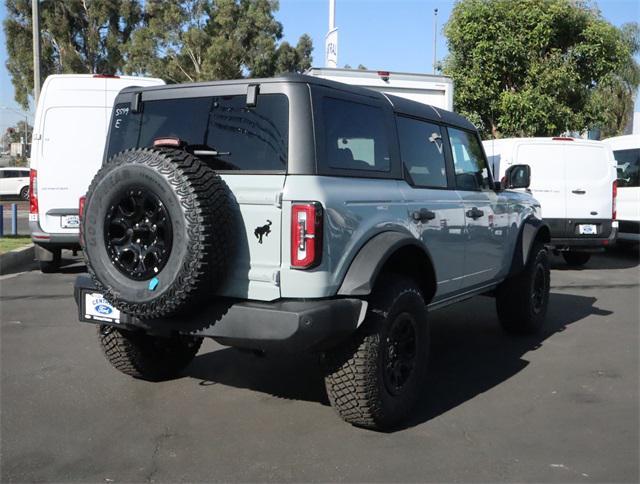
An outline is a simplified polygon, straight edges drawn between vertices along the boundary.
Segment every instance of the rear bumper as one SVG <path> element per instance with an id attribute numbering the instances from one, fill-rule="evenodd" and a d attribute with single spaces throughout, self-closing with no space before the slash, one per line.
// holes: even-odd
<path id="1" fill-rule="evenodd" d="M 617 229 L 612 228 L 607 238 L 597 237 L 580 238 L 576 237 L 570 238 L 551 238 L 550 244 L 555 250 L 571 249 L 595 252 L 601 251 L 615 244 L 618 234 Z"/>
<path id="2" fill-rule="evenodd" d="M 367 303 L 360 299 L 350 298 L 305 300 L 282 300 L 271 302 L 243 301 L 227 299 L 219 300 L 186 317 L 149 320 L 144 320 L 122 313 L 120 323 L 107 323 L 124 329 L 143 331 L 149 334 L 164 335 L 179 333 L 212 338 L 224 345 L 243 348 L 268 350 L 273 349 L 293 352 L 298 351 L 325 349 L 335 345 L 350 335 L 364 319 Z M 78 308 L 80 321 L 93 324 L 106 324 L 98 321 L 89 321 L 83 318 L 81 294 L 85 291 L 94 291 L 95 287 L 89 276 L 81 275 L 75 280 L 74 295 Z"/>
<path id="3" fill-rule="evenodd" d="M 32 240 L 35 244 L 48 249 L 60 248 L 75 249 L 80 248 L 79 237 L 79 231 L 74 233 L 50 233 L 43 231 L 38 221 L 30 221 L 29 226 Z"/>

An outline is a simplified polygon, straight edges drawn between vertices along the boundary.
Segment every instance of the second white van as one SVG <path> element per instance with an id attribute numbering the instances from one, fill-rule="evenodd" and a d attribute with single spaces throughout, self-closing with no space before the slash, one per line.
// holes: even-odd
<path id="1" fill-rule="evenodd" d="M 43 272 L 52 272 L 58 268 L 62 249 L 79 250 L 79 200 L 85 193 L 94 175 L 101 166 L 108 126 L 115 97 L 121 89 L 130 86 L 148 86 L 164 84 L 161 79 L 123 76 L 70 74 L 49 76 L 44 82 L 36 110 L 32 145 L 30 171 L 30 212 L 29 216 L 31 235 L 36 248 L 35 254 Z"/>
<path id="2" fill-rule="evenodd" d="M 560 252 L 569 265 L 577 266 L 585 264 L 593 252 L 600 251 L 615 242 L 617 227 L 615 220 L 616 166 L 611 149 L 603 142 L 561 137 L 548 138 L 509 138 L 483 141 L 483 145 L 494 173 L 501 178 L 509 167 L 516 164 L 525 164 L 531 167 L 531 184 L 529 189 L 542 206 L 542 217 L 551 229 L 551 242 L 555 251 Z"/>

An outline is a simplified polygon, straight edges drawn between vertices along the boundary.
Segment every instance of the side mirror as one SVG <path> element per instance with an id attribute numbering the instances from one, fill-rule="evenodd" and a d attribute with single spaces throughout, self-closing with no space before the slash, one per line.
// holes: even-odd
<path id="1" fill-rule="evenodd" d="M 531 171 L 530 166 L 521 164 L 522 165 L 513 165 L 507 169 L 505 175 L 501 181 L 501 185 L 503 189 L 529 188 L 530 184 L 530 175 Z"/>

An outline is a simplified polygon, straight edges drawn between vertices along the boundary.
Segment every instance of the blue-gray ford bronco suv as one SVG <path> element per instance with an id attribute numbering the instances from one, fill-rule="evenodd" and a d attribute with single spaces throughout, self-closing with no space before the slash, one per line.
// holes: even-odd
<path id="1" fill-rule="evenodd" d="M 115 369 L 136 378 L 159 380 L 175 377 L 192 361 L 205 336 L 229 346 L 263 352 L 298 351 L 318 353 L 325 370 L 327 395 L 341 417 L 354 425 L 378 429 L 395 427 L 413 409 L 424 381 L 429 348 L 428 312 L 480 294 L 495 296 L 500 324 L 511 333 L 533 333 L 543 326 L 549 296 L 548 229 L 540 219 L 540 206 L 530 195 L 508 189 L 528 187 L 529 166 L 512 166 L 501 186 L 493 181 L 476 127 L 457 114 L 371 90 L 293 74 L 279 78 L 214 82 L 125 89 L 116 97 L 103 162 L 83 201 L 81 239 L 89 275 L 79 276 L 74 290 L 81 321 L 98 325 L 101 348 Z"/>

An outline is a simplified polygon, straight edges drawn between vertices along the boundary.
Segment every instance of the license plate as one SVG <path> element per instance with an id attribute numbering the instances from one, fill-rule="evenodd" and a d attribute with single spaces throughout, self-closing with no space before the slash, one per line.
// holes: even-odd
<path id="1" fill-rule="evenodd" d="M 579 230 L 579 234 L 584 235 L 593 235 L 597 234 L 597 226 L 593 224 L 581 224 L 578 226 Z"/>
<path id="2" fill-rule="evenodd" d="M 62 216 L 61 220 L 61 224 L 62 228 L 78 228 L 79 226 L 79 216 L 77 215 L 68 215 L 66 216 Z"/>
<path id="3" fill-rule="evenodd" d="M 85 292 L 83 295 L 84 300 L 83 311 L 83 315 L 86 320 L 93 321 L 95 320 L 100 321 L 116 323 L 120 323 L 120 311 L 114 307 L 104 298 L 102 294 L 94 292 Z"/>

